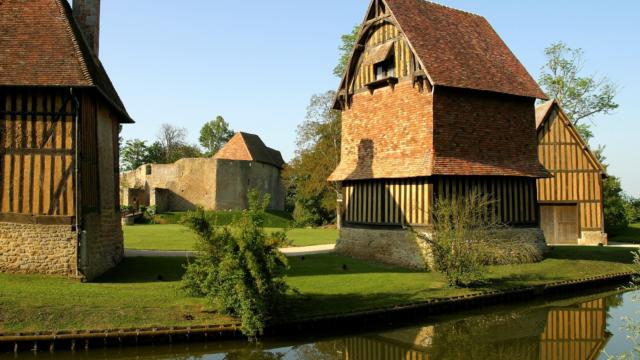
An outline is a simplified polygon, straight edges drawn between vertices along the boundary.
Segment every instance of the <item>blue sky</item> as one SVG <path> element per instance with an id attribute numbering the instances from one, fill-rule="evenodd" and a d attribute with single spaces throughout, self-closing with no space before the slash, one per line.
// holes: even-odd
<path id="1" fill-rule="evenodd" d="M 335 89 L 340 81 L 331 74 L 338 57 L 339 36 L 361 21 L 368 4 L 368 0 L 309 0 L 233 1 L 183 0 L 179 2 L 162 0 L 102 0 L 101 37 L 101 58 L 128 110 L 137 123 L 124 127 L 124 139 L 139 138 L 153 141 L 160 124 L 167 122 L 188 129 L 190 141 L 197 142 L 198 132 L 203 123 L 222 114 L 234 129 L 259 134 L 268 145 L 281 150 L 287 161 L 294 155 L 296 127 L 304 118 L 309 98 L 313 94 Z M 591 144 L 605 144 L 610 173 L 622 177 L 623 189 L 635 196 L 640 196 L 640 162 L 638 158 L 640 99 L 640 41 L 640 1 L 583 1 L 579 2 L 550 0 L 514 1 L 442 0 L 441 3 L 485 16 L 536 79 L 544 60 L 543 49 L 551 43 L 562 40 L 570 46 L 583 48 L 587 58 L 586 71 L 606 75 L 620 86 L 619 109 L 612 115 L 593 118 L 595 138 Z"/>

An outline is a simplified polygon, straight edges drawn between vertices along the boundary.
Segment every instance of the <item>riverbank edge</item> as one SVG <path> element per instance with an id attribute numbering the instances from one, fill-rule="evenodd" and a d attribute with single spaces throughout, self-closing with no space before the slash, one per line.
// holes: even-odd
<path id="1" fill-rule="evenodd" d="M 517 288 L 506 291 L 491 291 L 447 298 L 434 299 L 412 303 L 345 313 L 328 314 L 312 317 L 288 318 L 286 320 L 270 323 L 264 335 L 271 336 L 280 334 L 308 332 L 331 328 L 359 328 L 392 320 L 396 321 L 426 315 L 441 314 L 509 303 L 514 303 L 538 298 L 562 295 L 573 290 L 580 291 L 631 282 L 632 277 L 638 272 L 623 272 Z M 242 337 L 240 322 L 220 325 L 202 325 L 186 327 L 164 327 L 46 332 L 14 333 L 0 334 L 0 353 L 28 351 L 85 350 L 95 347 L 154 344 L 196 341 L 220 340 Z"/>

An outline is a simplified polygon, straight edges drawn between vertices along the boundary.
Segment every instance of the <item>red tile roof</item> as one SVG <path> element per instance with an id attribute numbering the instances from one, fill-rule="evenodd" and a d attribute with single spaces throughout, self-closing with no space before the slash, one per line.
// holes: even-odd
<path id="1" fill-rule="evenodd" d="M 547 97 L 527 71 L 494 30 L 485 18 L 480 16 L 422 0 L 385 0 L 393 15 L 423 64 L 433 84 L 452 87 L 490 91 L 521 96 L 546 99 Z"/>
<path id="2" fill-rule="evenodd" d="M 86 87 L 95 88 L 122 116 L 124 122 L 132 122 L 122 102 L 101 63 L 86 44 L 72 15 L 71 8 L 66 0 L 1 0 L 0 5 L 0 86 Z"/>
<path id="3" fill-rule="evenodd" d="M 274 149 L 267 147 L 257 135 L 242 132 L 238 132 L 213 156 L 217 159 L 247 161 L 254 161 L 269 164 L 281 168 L 285 165 L 280 152 Z"/>

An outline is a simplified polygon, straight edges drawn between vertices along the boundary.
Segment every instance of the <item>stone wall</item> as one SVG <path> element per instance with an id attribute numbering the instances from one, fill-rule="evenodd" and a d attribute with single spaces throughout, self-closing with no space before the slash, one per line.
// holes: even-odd
<path id="1" fill-rule="evenodd" d="M 607 234 L 600 231 L 582 231 L 581 234 L 580 239 L 578 239 L 578 245 L 588 245 L 592 246 L 603 245 L 608 245 L 608 238 Z"/>
<path id="2" fill-rule="evenodd" d="M 270 193 L 272 198 L 269 208 L 283 210 L 285 194 L 281 179 L 281 171 L 277 167 L 259 162 L 205 158 L 182 159 L 173 164 L 161 164 L 145 165 L 135 170 L 127 172 L 121 174 L 120 192 L 124 199 L 125 193 L 127 202 L 122 203 L 129 205 L 134 198 L 129 196 L 129 188 L 136 188 L 145 191 L 147 202 L 140 205 L 154 205 L 158 200 L 158 194 L 154 194 L 155 189 L 163 189 L 166 193 L 162 195 L 163 208 L 157 211 L 180 211 L 191 210 L 199 206 L 209 210 L 240 210 L 246 208 L 246 195 L 249 188 L 256 188 L 262 193 Z"/>
<path id="3" fill-rule="evenodd" d="M 46 225 L 34 224 L 0 223 L 0 271 L 16 273 L 37 273 L 54 275 L 75 276 L 77 260 L 76 256 L 77 242 L 76 234 L 70 225 Z"/>
<path id="4" fill-rule="evenodd" d="M 432 250 L 426 239 L 430 238 L 431 234 L 428 230 L 417 230 L 421 237 L 418 237 L 408 230 L 388 227 L 355 227 L 345 226 L 340 229 L 340 237 L 336 245 L 336 253 L 368 261 L 373 261 L 406 268 L 419 269 L 430 269 L 433 265 Z M 497 232 L 494 244 L 490 249 L 492 254 L 487 260 L 488 263 L 497 264 L 508 264 L 527 263 L 540 261 L 544 258 L 547 248 L 542 231 L 538 228 L 508 228 Z"/>

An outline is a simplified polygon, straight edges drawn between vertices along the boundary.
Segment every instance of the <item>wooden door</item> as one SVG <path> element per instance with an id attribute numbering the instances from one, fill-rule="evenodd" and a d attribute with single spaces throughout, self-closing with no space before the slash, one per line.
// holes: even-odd
<path id="1" fill-rule="evenodd" d="M 578 240 L 578 210 L 577 205 L 573 204 L 567 205 L 540 205 L 541 217 L 541 226 L 544 233 L 547 244 L 551 245 L 558 244 L 577 244 Z"/>

